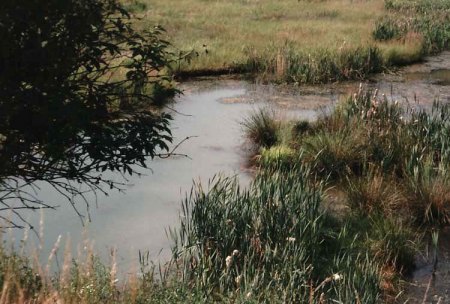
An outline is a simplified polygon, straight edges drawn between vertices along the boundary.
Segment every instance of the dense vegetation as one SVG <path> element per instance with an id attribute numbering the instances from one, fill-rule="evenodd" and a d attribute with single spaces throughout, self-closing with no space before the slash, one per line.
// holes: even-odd
<path id="1" fill-rule="evenodd" d="M 180 229 L 171 231 L 173 260 L 158 269 L 141 253 L 139 272 L 119 277 L 113 253 L 111 265 L 103 264 L 89 249 L 73 260 L 68 250 L 57 275 L 49 271 L 59 249 L 56 243 L 46 266 L 24 257 L 19 248 L 9 249 L 5 244 L 0 251 L 0 285 L 2 289 L 0 303 L 59 302 L 76 303 L 212 303 L 369 303 L 396 302 L 402 287 L 400 281 L 414 268 L 415 255 L 424 243 L 422 234 L 436 230 L 450 222 L 450 106 L 436 102 L 427 110 L 396 102 L 362 88 L 314 121 L 277 122 L 270 111 L 260 110 L 242 123 L 255 147 L 254 165 L 259 169 L 250 187 L 242 190 L 237 179 L 217 176 L 207 186 L 195 185 L 183 203 Z M 256 72 L 287 81 L 310 83 L 363 78 L 392 64 L 407 63 L 448 47 L 448 1 L 405 1 L 399 0 L 351 2 L 331 1 L 180 1 L 176 8 L 168 0 L 159 2 L 124 0 L 125 7 L 138 16 L 150 15 L 160 21 L 174 21 L 169 29 L 184 61 L 174 68 L 189 72 L 231 70 Z M 316 45 L 311 40 L 332 25 L 339 37 Z M 242 37 L 214 36 L 216 32 L 224 32 L 228 23 L 237 26 Z M 223 25 L 212 27 L 208 40 L 199 39 L 206 33 L 197 25 L 210 20 Z M 280 31 L 276 24 L 284 22 L 286 35 L 278 35 L 273 45 L 268 45 L 264 30 L 269 36 Z M 230 19 L 221 23 L 212 17 L 215 10 L 229 13 Z M 309 23 L 310 34 L 294 35 L 297 21 L 302 26 Z M 361 22 L 365 24 L 350 38 L 344 33 Z M 251 35 L 258 39 L 236 47 Z M 176 40 L 179 27 L 189 32 L 179 31 L 185 40 Z M 235 21 L 245 17 L 251 27 Z M 185 26 L 187 14 L 191 16 L 190 27 Z M 200 9 L 207 3 L 211 14 Z M 145 28 L 147 22 L 143 18 L 139 26 Z M 194 41 L 206 46 L 188 45 Z M 367 43 L 361 37 L 371 37 Z M 289 9 L 296 4 L 299 10 Z"/>
<path id="2" fill-rule="evenodd" d="M 401 289 L 400 279 L 414 269 L 415 256 L 423 245 L 422 234 L 448 224 L 450 191 L 448 174 L 449 158 L 450 106 L 437 103 L 428 111 L 399 104 L 362 89 L 314 122 L 270 122 L 271 113 L 259 112 L 244 124 L 259 147 L 256 162 L 260 169 L 249 188 L 241 189 L 236 178 L 215 177 L 206 188 L 197 184 L 184 202 L 180 228 L 169 233 L 174 241 L 172 262 L 157 272 L 147 268 L 149 262 L 141 256 L 141 275 L 118 283 L 115 262 L 108 268 L 87 251 L 85 261 L 72 263 L 68 257 L 59 276 L 50 276 L 48 268 L 34 267 L 17 255 L 3 251 L 3 279 L 7 284 L 6 296 L 11 298 L 60 299 L 67 301 L 152 303 L 189 301 L 196 302 L 283 303 L 287 302 L 324 303 L 328 301 L 366 303 L 394 302 Z M 273 132 L 266 143 L 254 130 L 260 128 L 260 133 Z M 254 128 L 251 123 L 261 119 L 265 120 Z M 161 282 L 155 279 L 155 273 L 160 273 Z"/>
<path id="3" fill-rule="evenodd" d="M 406 109 L 397 103 L 390 102 L 384 97 L 378 97 L 376 93 L 361 90 L 346 101 L 339 104 L 333 112 L 324 115 L 313 123 L 302 121 L 294 124 L 291 138 L 279 143 L 281 146 L 261 149 L 260 165 L 264 167 L 274 162 L 282 161 L 291 165 L 300 159 L 302 163 L 309 165 L 318 178 L 346 192 L 351 209 L 363 214 L 380 213 L 387 217 L 403 215 L 406 222 L 422 225 L 431 225 L 447 224 L 449 219 L 449 183 L 448 169 L 450 162 L 449 138 L 450 124 L 450 105 L 435 102 L 431 109 L 422 109 L 407 105 Z"/>
<path id="4" fill-rule="evenodd" d="M 157 27 L 140 33 L 133 29 L 129 14 L 114 0 L 96 0 L 46 1 L 44 5 L 38 1 L 3 1 L 0 5 L 0 35 L 2 42 L 0 50 L 0 217 L 6 226 L 22 226 L 26 221 L 21 215 L 21 210 L 53 207 L 35 197 L 33 188 L 39 180 L 46 183 L 70 199 L 86 190 L 80 190 L 79 184 L 101 192 L 103 187 L 112 188 L 117 187 L 117 182 L 104 177 L 103 171 L 118 171 L 127 174 L 133 174 L 138 166 L 146 167 L 145 160 L 168 150 L 168 144 L 172 138 L 168 127 L 170 116 L 154 109 L 164 92 L 175 93 L 164 87 L 169 81 L 160 71 L 168 67 L 170 60 L 167 42 L 161 38 L 163 30 Z"/>
<path id="5" fill-rule="evenodd" d="M 446 49 L 450 46 L 450 3 L 444 0 L 432 1 L 421 0 L 419 1 L 385 0 L 385 4 L 388 14 L 380 18 L 375 24 L 375 28 L 372 34 L 375 39 L 379 41 L 404 41 L 417 40 L 421 41 L 419 48 L 414 55 L 414 49 L 399 52 L 398 48 L 394 47 L 386 50 L 386 54 L 387 62 L 391 64 L 406 64 L 418 60 L 422 56 L 428 54 L 433 54 Z"/>

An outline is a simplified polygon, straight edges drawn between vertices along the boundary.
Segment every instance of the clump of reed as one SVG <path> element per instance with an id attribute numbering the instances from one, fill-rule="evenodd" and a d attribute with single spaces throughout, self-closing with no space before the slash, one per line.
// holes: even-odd
<path id="1" fill-rule="evenodd" d="M 352 172 L 357 172 L 361 170 L 364 162 L 365 145 L 353 137 L 349 130 L 344 130 L 335 133 L 331 133 L 324 131 L 320 131 L 311 136 L 306 137 L 302 141 L 301 146 L 304 151 L 304 161 L 311 164 L 314 169 L 316 174 L 322 178 L 334 180 L 344 177 Z"/>
<path id="2" fill-rule="evenodd" d="M 206 190 L 198 184 L 183 204 L 180 229 L 171 233 L 177 244 L 173 248 L 174 256 L 185 283 L 203 294 L 205 301 L 220 300 L 256 303 L 266 302 L 281 303 L 325 303 L 329 301 L 346 302 L 377 303 L 381 297 L 380 283 L 382 278 L 380 265 L 371 253 L 358 246 L 356 234 L 350 234 L 321 209 L 322 194 L 321 185 L 309 183 L 311 171 L 305 167 L 295 167 L 288 171 L 278 168 L 260 171 L 248 189 L 241 189 L 236 179 L 219 177 L 212 180 Z"/>
<path id="3" fill-rule="evenodd" d="M 382 71 L 384 63 L 382 54 L 378 48 L 374 46 L 358 47 L 354 48 L 343 45 L 341 48 L 329 50 L 330 49 L 317 49 L 310 53 L 303 51 L 300 52 L 288 43 L 280 48 L 269 47 L 265 50 L 261 52 L 253 50 L 247 52 L 248 58 L 247 65 L 249 71 L 256 72 L 264 77 L 268 77 L 278 81 L 287 82 L 316 84 L 329 82 L 349 80 L 361 80 L 366 78 L 370 74 Z"/>
<path id="4" fill-rule="evenodd" d="M 269 148 L 277 143 L 278 139 L 277 131 L 279 123 L 276 121 L 274 113 L 267 108 L 260 108 L 249 115 L 241 124 L 247 137 L 255 144 L 257 148 Z"/>
<path id="5" fill-rule="evenodd" d="M 450 217 L 450 177 L 448 173 L 450 162 L 450 105 L 434 102 L 430 109 L 391 101 L 375 92 L 361 87 L 358 92 L 337 104 L 333 110 L 324 113 L 314 122 L 301 121 L 290 123 L 292 134 L 289 141 L 285 141 L 270 149 L 263 150 L 260 159 L 260 169 L 287 175 L 298 166 L 306 166 L 309 170 L 307 176 L 296 173 L 299 178 L 308 180 L 312 184 L 325 184 L 337 189 L 343 196 L 333 203 L 346 205 L 344 212 L 338 215 L 338 224 L 331 230 L 323 229 L 324 235 L 335 235 L 334 239 L 323 238 L 323 244 L 328 253 L 320 252 L 324 266 L 338 247 L 352 246 L 355 254 L 365 252 L 373 264 L 378 262 L 382 287 L 385 292 L 396 288 L 394 282 L 399 275 L 406 274 L 414 268 L 415 256 L 421 245 L 421 230 L 448 224 Z"/>
<path id="6" fill-rule="evenodd" d="M 408 198 L 411 212 L 418 222 L 434 225 L 439 224 L 450 224 L 450 182 L 448 174 L 446 172 L 438 171 L 432 167 L 430 163 L 425 163 L 418 167 L 414 168 L 414 172 L 407 177 L 406 192 L 406 197 Z"/>
<path id="7" fill-rule="evenodd" d="M 378 213 L 391 215 L 403 205 L 406 204 L 406 199 L 402 190 L 395 181 L 395 178 L 387 176 L 375 169 L 370 170 L 363 176 L 358 176 L 346 177 L 347 180 L 344 183 L 345 190 L 347 194 L 347 202 L 353 211 L 360 214 L 369 214 Z"/>
<path id="8" fill-rule="evenodd" d="M 365 212 L 373 210 L 390 214 L 401 209 L 403 214 L 413 214 L 416 222 L 441 224 L 447 223 L 450 210 L 450 191 L 448 187 L 448 170 L 450 163 L 450 144 L 448 135 L 450 131 L 450 105 L 435 102 L 429 110 L 400 105 L 374 92 L 361 89 L 359 92 L 337 105 L 336 109 L 320 118 L 310 128 L 308 133 L 298 138 L 294 146 L 303 151 L 302 161 L 310 164 L 317 175 L 343 187 L 348 195 L 348 202 L 353 208 Z"/>

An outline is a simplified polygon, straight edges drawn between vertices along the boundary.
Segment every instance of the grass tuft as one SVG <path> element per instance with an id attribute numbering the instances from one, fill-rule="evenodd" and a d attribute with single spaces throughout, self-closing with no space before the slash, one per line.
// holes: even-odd
<path id="1" fill-rule="evenodd" d="M 269 148 L 277 143 L 278 139 L 277 133 L 278 127 L 278 123 L 274 117 L 274 113 L 266 108 L 261 108 L 252 113 L 241 123 L 248 138 L 258 147 Z"/>

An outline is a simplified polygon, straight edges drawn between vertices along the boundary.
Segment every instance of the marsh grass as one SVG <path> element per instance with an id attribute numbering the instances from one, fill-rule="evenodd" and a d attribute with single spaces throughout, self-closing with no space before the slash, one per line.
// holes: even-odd
<path id="1" fill-rule="evenodd" d="M 252 73 L 271 80 L 304 83 L 318 83 L 367 78 L 369 74 L 384 70 L 387 66 L 410 63 L 421 59 L 426 54 L 448 48 L 449 31 L 448 3 L 444 0 L 435 1 L 423 0 L 408 1 L 396 0 L 379 0 L 363 1 L 341 0 L 313 1 L 272 1 L 268 0 L 252 1 L 233 0 L 227 1 L 180 0 L 175 5 L 173 1 L 131 0 L 121 0 L 139 19 L 136 26 L 142 29 L 147 29 L 156 23 L 166 28 L 174 48 L 174 53 L 178 53 L 181 60 L 172 67 L 178 75 L 213 75 L 223 73 Z M 408 36 L 421 35 L 412 41 Z"/>
<path id="2" fill-rule="evenodd" d="M 260 108 L 251 113 L 250 115 L 241 122 L 241 124 L 247 137 L 255 144 L 257 149 L 261 148 L 269 148 L 277 143 L 279 139 L 278 136 L 279 122 L 276 121 L 275 117 L 275 113 L 267 108 Z"/>
<path id="3" fill-rule="evenodd" d="M 391 216 L 403 206 L 407 203 L 403 190 L 400 186 L 398 186 L 394 178 L 386 176 L 375 169 L 369 170 L 363 177 L 347 177 L 344 187 L 347 195 L 347 201 L 352 210 L 361 214 L 366 214 L 379 213 Z"/>
<path id="4" fill-rule="evenodd" d="M 365 147 L 361 142 L 354 138 L 348 130 L 344 130 L 336 133 L 329 133 L 325 131 L 321 131 L 311 136 L 304 138 L 300 146 L 304 151 L 304 160 L 312 165 L 316 173 L 324 179 L 335 180 L 346 176 L 350 174 L 361 172 L 365 157 Z"/>
<path id="5" fill-rule="evenodd" d="M 448 222 L 449 210 L 449 178 L 448 174 L 450 150 L 450 109 L 448 105 L 437 102 L 428 110 L 420 109 L 390 101 L 384 96 L 360 88 L 359 92 L 337 105 L 334 111 L 321 117 L 313 125 L 308 135 L 297 138 L 297 143 L 292 146 L 302 151 L 303 161 L 311 165 L 316 174 L 342 187 L 347 194 L 347 199 L 352 208 L 361 212 L 381 212 L 389 215 L 396 211 L 403 215 L 412 213 L 417 223 L 442 224 Z"/>
<path id="6" fill-rule="evenodd" d="M 304 83 L 317 83 L 366 78 L 369 74 L 383 70 L 386 65 L 399 62 L 411 62 L 424 54 L 416 51 L 416 46 L 396 38 L 404 36 L 403 26 L 400 30 L 396 19 L 389 16 L 394 9 L 387 4 L 385 9 L 382 1 L 363 1 L 339 0 L 317 1 L 243 1 L 239 0 L 210 2 L 206 5 L 203 0 L 188 0 L 178 1 L 176 5 L 169 1 L 155 1 L 145 0 L 135 1 L 123 0 L 140 18 L 137 27 L 145 29 L 155 23 L 163 25 L 167 30 L 175 49 L 182 59 L 174 67 L 175 72 L 182 75 L 202 75 L 232 72 L 242 73 L 248 72 L 274 80 Z M 434 22 L 422 26 L 424 32 L 433 32 L 425 36 L 427 45 L 446 45 L 443 41 L 437 42 L 438 37 L 445 37 L 445 28 Z M 379 39 L 391 41 L 386 43 Z"/>
<path id="7" fill-rule="evenodd" d="M 444 0 L 431 1 L 427 0 L 416 0 L 412 1 L 396 0 L 385 0 L 385 6 L 389 13 L 377 20 L 372 34 L 375 39 L 381 41 L 396 41 L 397 44 L 406 42 L 411 34 L 420 35 L 420 49 L 417 48 L 416 57 L 420 59 L 420 55 L 433 54 L 449 48 L 450 42 L 450 5 L 448 1 Z M 406 56 L 401 60 L 393 54 L 393 48 L 387 52 L 387 64 L 407 63 L 413 56 Z"/>
<path id="8" fill-rule="evenodd" d="M 368 248 L 371 254 L 373 259 L 377 261 L 384 269 L 392 267 L 398 274 L 407 274 L 414 269 L 415 263 L 415 255 L 419 252 L 420 248 L 419 243 L 421 239 L 421 234 L 414 230 L 401 220 L 395 217 L 386 217 L 383 213 L 373 212 L 368 217 L 367 214 L 359 214 L 346 218 L 348 229 L 356 231 L 359 237 L 357 243 L 362 248 Z M 388 283 L 386 280 L 384 283 Z"/>
<path id="9" fill-rule="evenodd" d="M 257 160 L 258 165 L 266 169 L 271 168 L 276 168 L 279 170 L 288 170 L 297 163 L 301 161 L 299 156 L 295 150 L 284 145 L 275 146 L 268 148 L 264 148 L 261 150 Z"/>
<path id="10" fill-rule="evenodd" d="M 370 46 L 364 47 L 350 47 L 343 45 L 337 49 L 332 49 L 318 48 L 312 51 L 306 52 L 302 52 L 298 50 L 291 44 L 286 44 L 282 47 L 267 48 L 263 51 L 252 50 L 248 54 L 248 60 L 246 64 L 249 70 L 253 71 L 277 81 L 301 83 L 311 83 L 313 84 L 347 80 L 364 79 L 369 75 L 383 70 L 383 58 L 381 53 L 378 48 Z M 274 53 L 278 54 L 274 57 L 272 54 Z"/>
<path id="11" fill-rule="evenodd" d="M 448 174 L 437 172 L 427 164 L 425 164 L 425 168 L 417 170 L 411 175 L 408 176 L 406 188 L 407 188 L 407 195 L 411 209 L 417 220 L 422 223 L 435 225 L 450 224 L 450 182 Z"/>
<path id="12" fill-rule="evenodd" d="M 61 253 L 57 247 L 53 248 L 46 265 L 39 261 L 36 250 L 33 254 L 20 253 L 5 242 L 0 248 L 0 284 L 1 288 L 0 303 L 4 304 L 15 303 L 19 304 L 34 303 L 180 303 L 197 303 L 202 300 L 200 296 L 181 283 L 175 275 L 164 272 L 163 267 L 152 264 L 144 254 L 140 254 L 139 267 L 133 267 L 120 274 L 114 253 L 112 252 L 110 263 L 106 263 L 96 256 L 90 245 L 80 251 L 77 257 L 72 256 L 68 247 Z M 63 260 L 58 271 L 53 272 L 49 266 L 56 262 L 54 255 L 59 252 Z"/>
<path id="13" fill-rule="evenodd" d="M 389 100 L 384 96 L 378 96 L 377 91 L 368 91 L 361 87 L 358 92 L 337 104 L 334 110 L 324 113 L 314 123 L 304 122 L 291 123 L 292 133 L 291 141 L 279 144 L 276 149 L 262 151 L 260 164 L 262 168 L 271 168 L 272 164 L 282 163 L 284 170 L 298 163 L 310 165 L 313 181 L 318 179 L 338 187 L 346 194 L 345 203 L 362 214 L 380 213 L 390 216 L 394 214 L 411 224 L 428 225 L 440 225 L 449 223 L 450 209 L 450 178 L 448 174 L 450 162 L 450 105 L 434 102 L 430 109 L 423 109 Z M 279 152 L 288 151 L 298 157 L 294 160 Z"/>
<path id="14" fill-rule="evenodd" d="M 244 298 L 252 302 L 291 303 L 325 303 L 329 301 L 375 303 L 381 298 L 381 270 L 370 252 L 364 250 L 354 241 L 357 236 L 348 232 L 321 210 L 322 186 L 309 183 L 310 171 L 304 167 L 295 167 L 288 171 L 275 168 L 260 171 L 248 189 L 241 189 L 235 179 L 217 177 L 205 189 L 198 184 L 183 204 L 180 229 L 171 233 L 176 242 L 173 251 L 186 284 L 203 293 L 206 301 L 227 297 L 228 301 L 240 301 Z"/>

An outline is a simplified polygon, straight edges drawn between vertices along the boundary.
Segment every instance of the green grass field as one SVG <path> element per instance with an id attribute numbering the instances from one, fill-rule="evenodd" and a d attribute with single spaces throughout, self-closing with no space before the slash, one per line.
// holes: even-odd
<path id="1" fill-rule="evenodd" d="M 176 0 L 122 0 L 125 6 L 140 20 L 136 24 L 142 31 L 158 24 L 165 28 L 177 54 L 185 59 L 174 65 L 177 74 L 208 75 L 223 72 L 252 72 L 262 76 L 270 75 L 277 80 L 304 83 L 318 83 L 352 79 L 364 79 L 368 74 L 380 71 L 392 65 L 405 64 L 420 60 L 424 55 L 448 48 L 449 30 L 446 24 L 449 20 L 448 5 L 444 0 L 435 2 L 427 0 L 408 1 L 396 0 L 278 0 Z"/>
<path id="2" fill-rule="evenodd" d="M 199 53 L 185 69 L 192 70 L 204 70 L 230 68 L 246 62 L 251 52 L 263 52 L 268 48 L 277 48 L 289 44 L 300 51 L 314 52 L 319 48 L 337 49 L 348 46 L 364 46 L 373 43 L 371 33 L 376 19 L 384 14 L 384 4 L 382 0 L 356 1 L 346 0 L 312 1 L 284 0 L 280 1 L 266 0 L 235 0 L 223 1 L 193 0 L 140 0 L 139 2 L 127 1 L 130 8 L 136 7 L 136 15 L 143 18 L 140 24 L 144 29 L 156 23 L 165 27 L 175 47 L 183 51 L 194 50 Z"/>

